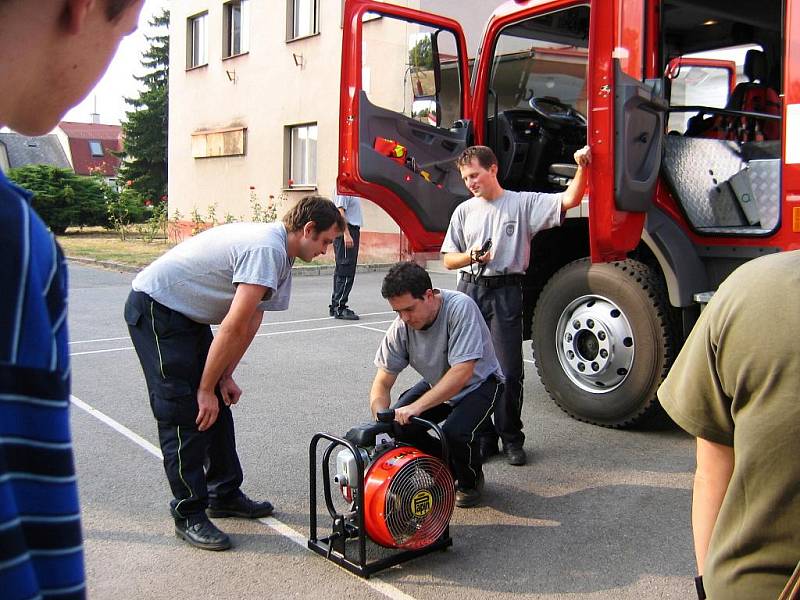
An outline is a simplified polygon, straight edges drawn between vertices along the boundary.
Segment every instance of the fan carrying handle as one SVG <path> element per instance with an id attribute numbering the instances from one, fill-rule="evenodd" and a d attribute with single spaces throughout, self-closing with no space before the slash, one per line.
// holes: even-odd
<path id="1" fill-rule="evenodd" d="M 428 429 L 434 431 L 440 442 L 442 451 L 441 459 L 446 463 L 449 461 L 449 449 L 445 438 L 443 432 L 438 424 L 432 422 L 418 417 L 411 417 L 409 421 Z M 395 419 L 395 409 L 383 409 L 376 412 L 376 421 L 384 423 L 392 423 Z"/>
<path id="2" fill-rule="evenodd" d="M 382 409 L 377 412 L 376 417 L 376 421 L 384 423 L 390 423 L 394 421 L 395 417 L 395 409 Z"/>

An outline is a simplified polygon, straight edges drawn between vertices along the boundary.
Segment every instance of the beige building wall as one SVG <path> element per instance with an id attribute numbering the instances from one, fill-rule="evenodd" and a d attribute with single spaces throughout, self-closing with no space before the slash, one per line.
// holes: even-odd
<path id="1" fill-rule="evenodd" d="M 250 0 L 249 52 L 223 60 L 223 0 L 172 0 L 170 9 L 169 200 L 170 219 L 178 215 L 187 222 L 194 211 L 206 219 L 212 211 L 219 222 L 229 215 L 241 221 L 252 217 L 250 202 L 253 193 L 261 205 L 269 204 L 269 196 L 282 199 L 279 215 L 305 194 L 316 193 L 330 197 L 337 173 L 339 91 L 342 30 L 342 0 L 319 0 L 319 34 L 287 42 L 287 0 Z M 389 107 L 401 96 L 407 49 L 404 42 L 411 27 L 399 27 L 397 21 L 381 19 L 365 23 L 365 36 L 386 40 L 398 38 L 396 49 L 386 55 L 365 57 L 365 71 L 369 72 L 368 92 L 373 102 Z M 288 185 L 286 126 L 316 122 L 318 129 L 316 186 L 297 188 Z M 207 65 L 187 69 L 187 18 L 207 11 Z M 400 250 L 400 229 L 381 208 L 365 200 L 363 233 L 386 234 Z M 470 23 L 476 21 L 475 13 L 485 14 L 484 23 L 498 2 L 470 0 L 451 3 L 450 17 L 469 13 Z M 228 152 L 243 142 L 242 155 L 195 158 L 204 144 L 228 146 Z M 426 0 L 404 0 L 395 3 L 425 10 Z M 481 33 L 469 31 L 470 47 Z M 438 12 L 447 3 L 435 2 Z"/>

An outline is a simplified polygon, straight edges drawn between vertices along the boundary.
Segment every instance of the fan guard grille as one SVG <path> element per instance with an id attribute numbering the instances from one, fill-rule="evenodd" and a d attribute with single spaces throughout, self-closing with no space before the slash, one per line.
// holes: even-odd
<path id="1" fill-rule="evenodd" d="M 429 545 L 438 539 L 446 528 L 452 515 L 454 504 L 454 483 L 449 468 L 439 459 L 426 455 L 421 455 L 403 465 L 392 479 L 386 492 L 384 509 L 387 528 L 398 548 L 416 549 Z"/>

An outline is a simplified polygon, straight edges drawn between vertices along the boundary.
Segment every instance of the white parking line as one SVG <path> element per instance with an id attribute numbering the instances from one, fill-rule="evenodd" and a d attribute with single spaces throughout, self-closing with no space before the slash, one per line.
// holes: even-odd
<path id="1" fill-rule="evenodd" d="M 109 426 L 123 435 L 158 458 L 163 460 L 163 456 L 159 448 L 155 446 L 134 432 L 73 395 L 70 398 L 73 404 Z"/>
<path id="2" fill-rule="evenodd" d="M 290 330 L 286 331 L 268 332 L 257 334 L 253 337 L 263 337 L 299 333 L 321 331 L 346 328 L 357 328 L 370 329 L 369 327 L 359 324 L 348 324 L 346 325 L 338 325 L 323 327 Z M 77 352 L 69 354 L 72 357 L 93 354 L 107 353 L 112 352 L 132 350 L 134 346 L 128 346 L 124 347 L 114 348 L 109 349 L 90 351 Z M 371 324 L 384 324 L 393 322 L 391 320 L 387 321 L 379 321 L 371 322 Z M 384 330 L 374 329 L 375 330 L 385 334 Z"/>
<path id="3" fill-rule="evenodd" d="M 134 432 L 75 396 L 71 395 L 70 398 L 73 404 L 112 428 L 160 460 L 163 460 L 163 456 L 159 448 L 155 446 Z M 374 576 L 368 580 L 360 578 L 342 568 L 342 571 L 362 582 L 369 587 L 393 600 L 417 600 L 409 595 L 392 585 Z M 304 548 L 307 548 L 307 540 L 303 535 L 274 517 L 261 518 L 257 520 L 268 526 L 279 534 Z"/>
<path id="4" fill-rule="evenodd" d="M 129 336 L 123 336 L 121 337 L 103 338 L 87 340 L 75 341 L 70 341 L 69 344 L 71 345 L 75 344 L 94 343 L 110 341 L 126 340 L 129 339 Z"/>
<path id="5" fill-rule="evenodd" d="M 88 351 L 73 353 L 70 354 L 70 357 L 79 356 L 83 355 L 104 353 L 120 351 L 126 350 L 130 350 L 134 349 L 133 345 L 128 347 L 124 347 L 92 351 Z"/>
<path id="6" fill-rule="evenodd" d="M 342 325 L 325 327 L 293 330 L 263 333 L 257 334 L 253 337 L 261 337 L 297 333 L 319 331 L 336 329 L 347 328 L 365 328 L 365 326 L 360 324 L 349 324 L 347 325 Z M 382 324 L 391 323 L 392 319 L 387 321 L 379 321 L 373 322 L 370 324 Z"/>
<path id="7" fill-rule="evenodd" d="M 283 321 L 261 323 L 260 327 L 265 327 L 292 324 L 309 322 L 326 321 L 333 319 L 333 317 L 320 317 L 316 318 L 304 319 L 299 320 Z M 130 336 L 121 336 L 123 337 L 100 338 L 96 339 L 73 341 L 69 342 L 70 345 L 95 343 L 111 341 L 128 340 Z M 360 317 L 377 316 L 389 314 L 393 314 L 393 311 L 381 311 L 383 312 L 365 313 L 361 313 Z M 218 328 L 216 325 L 211 328 L 214 330 Z"/>
<path id="8" fill-rule="evenodd" d="M 358 325 L 357 327 L 381 333 L 386 333 L 386 330 L 375 328 L 364 325 Z"/>

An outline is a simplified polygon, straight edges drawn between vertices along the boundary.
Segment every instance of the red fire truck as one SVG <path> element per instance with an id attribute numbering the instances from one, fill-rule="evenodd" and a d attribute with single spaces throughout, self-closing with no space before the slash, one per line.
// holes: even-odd
<path id="1" fill-rule="evenodd" d="M 525 287 L 526 329 L 539 375 L 553 400 L 572 417 L 605 426 L 624 427 L 636 423 L 657 409 L 656 392 L 709 294 L 741 263 L 764 254 L 800 248 L 800 5 L 774 0 L 523 0 L 506 2 L 491 15 L 474 58 L 470 59 L 461 25 L 453 19 L 369 0 L 345 1 L 340 116 L 339 188 L 371 199 L 396 220 L 417 252 L 437 252 L 454 208 L 469 196 L 453 161 L 470 144 L 490 145 L 499 158 L 499 180 L 507 190 L 563 190 L 574 172 L 573 151 L 589 143 L 593 157 L 588 197 L 567 215 L 563 225 L 535 236 Z M 387 139 L 406 149 L 404 161 L 386 155 Z"/>

